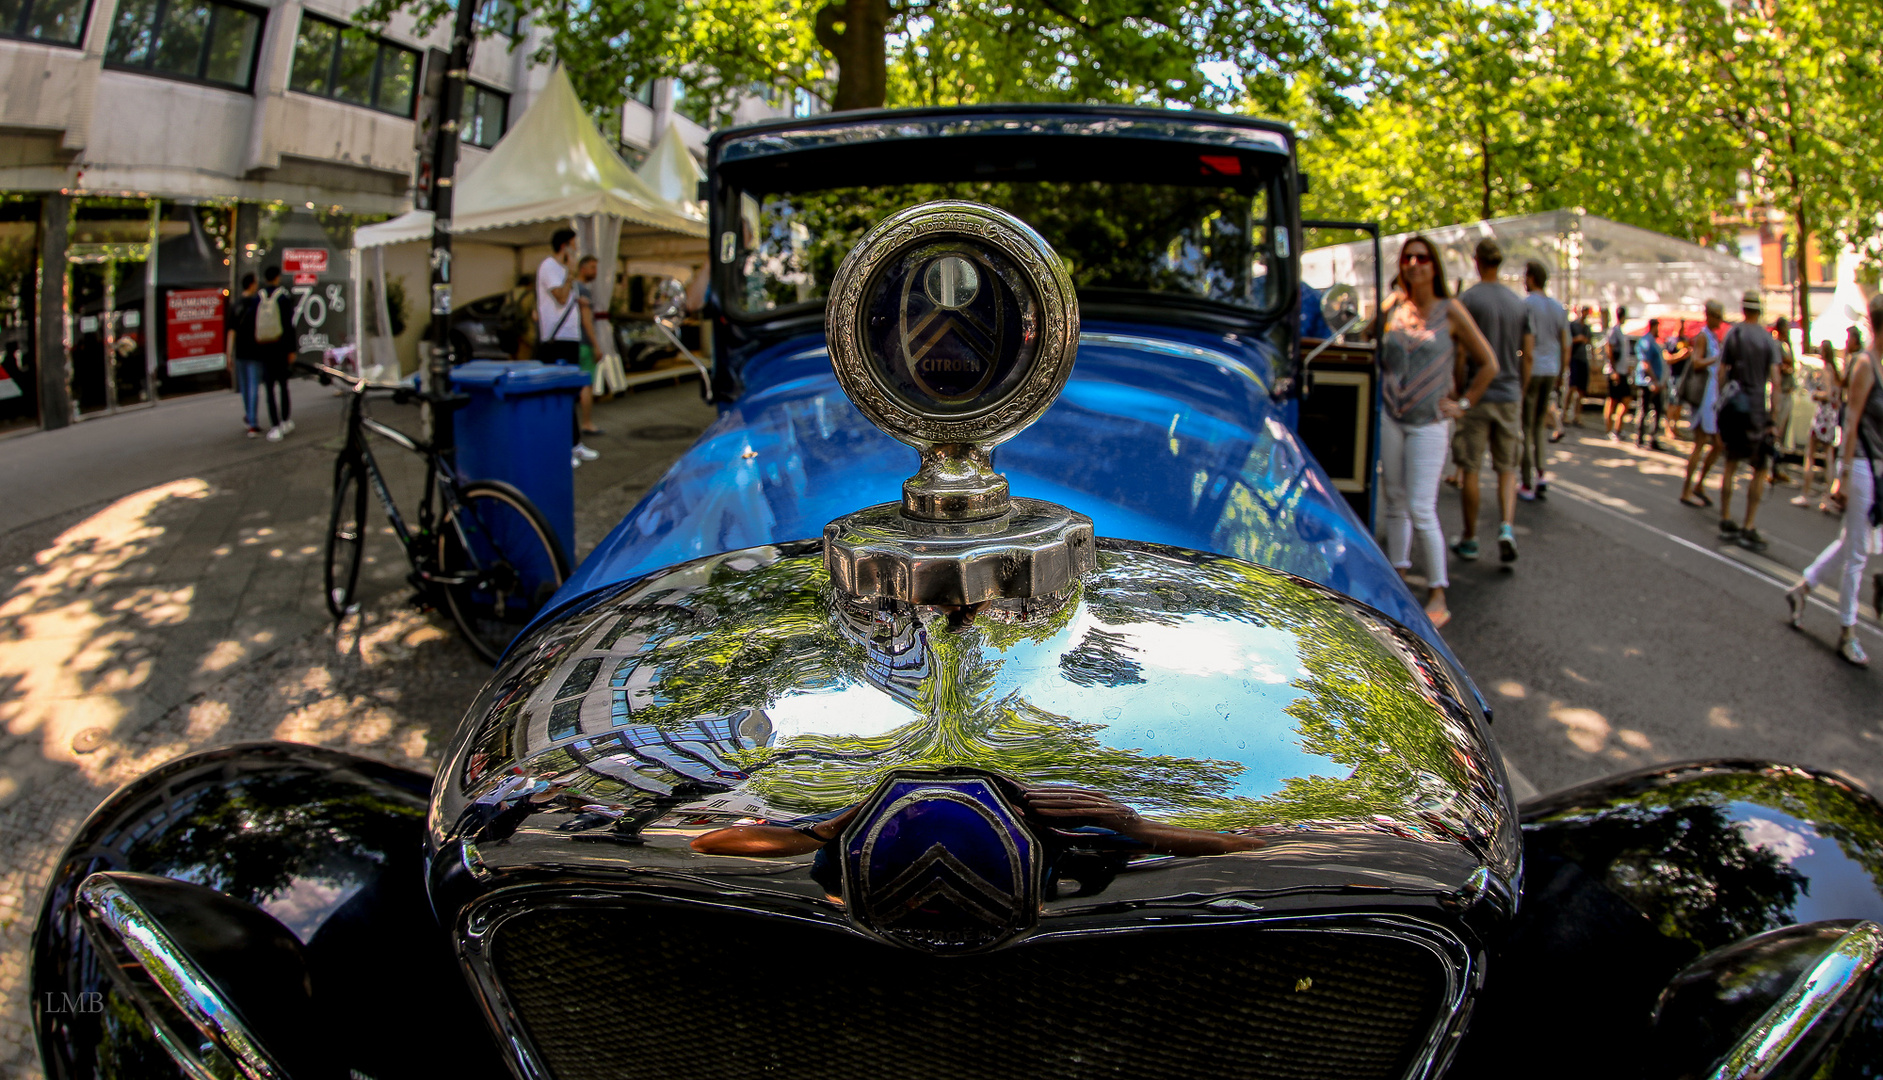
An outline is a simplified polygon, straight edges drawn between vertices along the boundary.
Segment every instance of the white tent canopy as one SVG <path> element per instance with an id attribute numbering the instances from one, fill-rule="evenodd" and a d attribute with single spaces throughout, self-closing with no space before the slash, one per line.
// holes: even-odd
<path id="1" fill-rule="evenodd" d="M 1536 258 L 1551 270 L 1550 294 L 1569 306 L 1626 307 L 1632 317 L 1699 313 L 1707 300 L 1718 300 L 1730 311 L 1737 309 L 1743 292 L 1760 288 L 1761 269 L 1730 254 L 1644 229 L 1573 210 L 1556 211 L 1449 226 L 1423 231 L 1435 245 L 1454 288 L 1476 281 L 1472 252 L 1481 237 L 1496 238 L 1505 255 L 1501 278 L 1521 292 L 1525 261 Z M 1373 244 L 1368 240 L 1305 251 L 1302 258 L 1303 281 L 1320 289 L 1343 283 L 1356 286 L 1363 306 L 1371 310 L 1373 286 Z M 1411 232 L 1384 237 L 1380 246 L 1386 265 L 1383 281 L 1389 288 L 1399 249 Z"/>
<path id="2" fill-rule="evenodd" d="M 706 217 L 687 199 L 667 200 L 625 162 L 580 105 L 565 70 L 556 67 L 543 91 L 485 158 L 456 188 L 451 229 L 454 237 L 477 242 L 485 253 L 494 253 L 492 245 L 510 250 L 517 260 L 523 248 L 544 244 L 555 227 L 567 223 L 577 229 L 580 251 L 598 258 L 599 274 L 593 291 L 602 304 L 613 295 L 619 255 L 656 262 L 662 269 L 683 277 L 707 260 Z M 384 309 L 385 277 L 383 252 L 387 246 L 429 242 L 435 219 L 430 211 L 414 210 L 391 220 L 355 230 L 354 248 L 370 250 L 372 274 L 379 296 L 374 320 L 381 329 L 388 325 Z M 391 337 L 382 331 L 372 335 L 372 360 L 381 364 L 392 357 Z M 612 352 L 612 334 L 603 334 L 603 351 Z M 662 166 L 678 174 L 679 162 Z"/>
<path id="3" fill-rule="evenodd" d="M 646 159 L 636 171 L 637 176 L 652 190 L 668 203 L 676 206 L 694 220 L 704 223 L 707 217 L 699 204 L 699 184 L 705 174 L 686 145 L 677 125 L 671 122 Z"/>

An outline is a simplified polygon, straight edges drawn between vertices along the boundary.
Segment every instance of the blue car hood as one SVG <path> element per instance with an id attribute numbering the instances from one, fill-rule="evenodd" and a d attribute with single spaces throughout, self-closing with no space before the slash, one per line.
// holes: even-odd
<path id="1" fill-rule="evenodd" d="M 1008 476 L 1014 494 L 1058 502 L 1092 517 L 1098 535 L 1159 543 L 1231 556 L 1309 578 L 1379 609 L 1450 653 L 1369 534 L 1287 424 L 1264 386 L 1270 365 L 1264 345 L 1234 336 L 1124 324 L 1086 324 L 1076 363 L 1064 393 L 1039 421 L 996 452 L 995 466 Z M 809 335 L 754 356 L 744 370 L 748 392 L 723 408 L 716 422 L 580 566 L 548 611 L 596 590 L 685 560 L 729 550 L 821 536 L 825 523 L 858 507 L 900 500 L 901 482 L 917 469 L 917 452 L 879 432 L 853 407 L 835 380 L 821 335 Z"/>

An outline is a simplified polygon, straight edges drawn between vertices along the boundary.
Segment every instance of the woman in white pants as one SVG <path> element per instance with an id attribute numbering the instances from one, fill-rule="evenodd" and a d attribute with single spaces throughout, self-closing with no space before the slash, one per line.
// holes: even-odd
<path id="1" fill-rule="evenodd" d="M 1380 442 L 1385 535 L 1389 558 L 1404 577 L 1412 567 L 1411 546 L 1416 533 L 1429 589 L 1425 610 L 1435 627 L 1443 627 L 1452 618 L 1444 597 L 1448 583 L 1445 540 L 1437 515 L 1438 485 L 1449 447 L 1450 424 L 1480 399 L 1497 372 L 1497 360 L 1466 308 L 1448 297 L 1444 274 L 1434 246 L 1423 236 L 1412 236 L 1402 244 L 1394 287 L 1373 327 L 1379 347 L 1383 409 Z M 1469 387 L 1456 398 L 1462 354 L 1468 354 L 1478 365 Z"/>
<path id="2" fill-rule="evenodd" d="M 1802 581 L 1787 593 L 1793 627 L 1801 626 L 1809 592 L 1826 574 L 1837 573 L 1839 583 L 1841 631 L 1838 652 L 1847 662 L 1864 667 L 1870 661 L 1856 634 L 1858 600 L 1868 556 L 1883 548 L 1883 508 L 1877 507 L 1877 477 L 1883 473 L 1883 394 L 1874 344 L 1872 350 L 1847 358 L 1845 375 L 1848 395 L 1840 460 L 1828 502 L 1843 509 L 1843 524 L 1838 538 L 1805 570 Z M 1873 343 L 1883 331 L 1883 293 L 1871 299 L 1869 309 Z"/>

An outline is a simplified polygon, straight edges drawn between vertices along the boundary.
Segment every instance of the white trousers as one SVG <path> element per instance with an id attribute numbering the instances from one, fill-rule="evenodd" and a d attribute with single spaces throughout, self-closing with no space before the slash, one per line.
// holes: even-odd
<path id="1" fill-rule="evenodd" d="M 1445 538 L 1437 514 L 1438 489 L 1449 448 L 1451 423 L 1446 420 L 1424 425 L 1405 425 L 1389 416 L 1382 416 L 1380 427 L 1384 531 L 1390 560 L 1396 568 L 1412 569 L 1411 548 L 1415 532 L 1423 555 L 1424 569 L 1430 588 L 1448 587 Z"/>
<path id="2" fill-rule="evenodd" d="M 1803 577 L 1814 588 L 1827 573 L 1836 572 L 1839 576 L 1841 626 L 1850 627 L 1856 625 L 1862 578 L 1872 546 L 1869 512 L 1875 495 L 1872 467 L 1865 455 L 1859 454 L 1853 458 L 1851 471 L 1843 488 L 1847 500 L 1839 538 L 1828 546 L 1804 572 Z"/>

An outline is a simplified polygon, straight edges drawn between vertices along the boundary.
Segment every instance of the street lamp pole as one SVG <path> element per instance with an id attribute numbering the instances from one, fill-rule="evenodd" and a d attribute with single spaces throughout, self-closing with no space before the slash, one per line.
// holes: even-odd
<path id="1" fill-rule="evenodd" d="M 450 396 L 450 336 L 452 249 L 450 230 L 464 93 L 475 37 L 475 17 L 478 0 L 457 0 L 452 39 L 438 105 L 430 203 L 434 218 L 430 262 L 431 349 L 427 395 L 432 440 L 438 451 L 448 453 L 454 445 L 451 415 L 439 406 Z"/>

